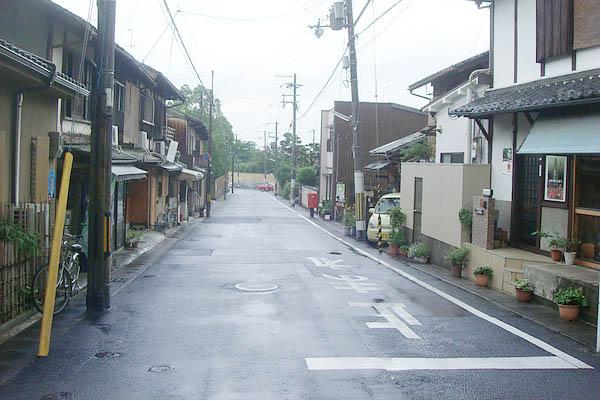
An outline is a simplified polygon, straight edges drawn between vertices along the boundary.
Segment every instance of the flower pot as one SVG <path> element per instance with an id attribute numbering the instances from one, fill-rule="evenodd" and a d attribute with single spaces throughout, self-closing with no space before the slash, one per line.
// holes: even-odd
<path id="1" fill-rule="evenodd" d="M 329 214 L 324 214 L 324 220 L 325 220 L 329 221 L 331 217 L 331 215 Z"/>
<path id="2" fill-rule="evenodd" d="M 579 305 L 558 305 L 559 307 L 559 314 L 561 319 L 569 321 L 572 321 L 577 319 L 579 314 Z"/>
<path id="3" fill-rule="evenodd" d="M 564 256 L 565 264 L 568 265 L 573 265 L 576 257 L 576 252 L 564 252 Z"/>
<path id="4" fill-rule="evenodd" d="M 592 243 L 588 242 L 580 244 L 580 248 L 581 254 L 583 258 L 590 259 L 594 258 L 595 254 L 595 245 Z"/>
<path id="5" fill-rule="evenodd" d="M 398 254 L 403 257 L 407 257 L 407 252 L 405 251 L 403 251 L 399 249 Z"/>
<path id="6" fill-rule="evenodd" d="M 529 302 L 532 298 L 532 291 L 527 291 L 516 289 L 516 297 L 519 302 Z"/>
<path id="7" fill-rule="evenodd" d="M 389 244 L 388 249 L 388 254 L 391 256 L 397 255 L 399 250 L 399 247 L 395 245 Z"/>
<path id="8" fill-rule="evenodd" d="M 553 261 L 557 262 L 561 261 L 562 253 L 562 251 L 558 250 L 551 250 L 551 257 Z"/>
<path id="9" fill-rule="evenodd" d="M 490 278 L 486 275 L 475 275 L 475 282 L 477 286 L 482 287 L 487 287 L 489 283 Z"/>
<path id="10" fill-rule="evenodd" d="M 344 235 L 346 236 L 350 236 L 351 234 L 351 228 L 349 227 L 344 227 Z"/>
<path id="11" fill-rule="evenodd" d="M 451 272 L 453 277 L 455 277 L 460 278 L 462 274 L 462 266 L 460 265 L 452 265 L 451 268 Z"/>
<path id="12" fill-rule="evenodd" d="M 428 262 L 428 256 L 415 256 L 414 259 L 416 261 L 419 263 L 423 263 L 424 264 Z"/>

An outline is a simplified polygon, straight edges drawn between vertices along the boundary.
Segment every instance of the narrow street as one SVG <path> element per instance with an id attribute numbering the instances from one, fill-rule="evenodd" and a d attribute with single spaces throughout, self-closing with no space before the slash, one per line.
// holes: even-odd
<path id="1" fill-rule="evenodd" d="M 272 193 L 238 189 L 214 209 L 211 219 L 193 222 L 133 279 L 113 285 L 112 310 L 96 320 L 83 316 L 83 303 L 75 301 L 63 319 L 72 319 L 72 326 L 54 335 L 50 358 L 32 359 L 9 379 L 0 378 L 0 397 L 4 399 L 52 397 L 74 398 L 183 399 L 341 399 L 439 399 L 548 398 L 599 399 L 599 358 L 574 342 L 407 266 L 396 265 L 385 255 L 370 249 L 371 258 L 326 233 L 319 225 L 307 221 L 308 213 L 302 208 L 291 209 Z M 0 359 L 15 352 L 35 354 L 35 344 L 22 340 L 39 329 L 36 325 L 0 346 Z"/>

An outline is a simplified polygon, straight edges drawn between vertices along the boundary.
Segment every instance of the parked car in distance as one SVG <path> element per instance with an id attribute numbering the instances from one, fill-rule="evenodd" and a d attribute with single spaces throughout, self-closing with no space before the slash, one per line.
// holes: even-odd
<path id="1" fill-rule="evenodd" d="M 372 214 L 368 222 L 367 233 L 367 238 L 369 242 L 378 242 L 378 216 L 381 216 L 382 240 L 384 241 L 388 241 L 392 229 L 390 223 L 390 218 L 388 212 L 392 208 L 400 206 L 400 201 L 401 193 L 391 193 L 383 196 L 379 199 L 374 208 L 370 208 L 369 211 Z"/>
<path id="2" fill-rule="evenodd" d="M 275 190 L 274 189 L 274 185 L 270 183 L 263 183 L 265 184 L 261 184 L 257 185 L 257 189 L 263 191 L 267 192 Z"/>

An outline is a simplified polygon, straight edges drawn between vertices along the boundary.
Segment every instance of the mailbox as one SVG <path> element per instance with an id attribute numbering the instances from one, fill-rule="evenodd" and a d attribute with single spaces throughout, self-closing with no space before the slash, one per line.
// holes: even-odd
<path id="1" fill-rule="evenodd" d="M 307 204 L 308 208 L 317 208 L 318 206 L 318 194 L 316 193 L 308 193 L 307 196 Z"/>

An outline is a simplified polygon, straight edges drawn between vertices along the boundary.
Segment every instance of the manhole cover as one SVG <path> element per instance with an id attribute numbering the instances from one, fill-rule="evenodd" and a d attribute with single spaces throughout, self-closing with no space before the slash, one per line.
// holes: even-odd
<path id="1" fill-rule="evenodd" d="M 267 282 L 243 282 L 235 285 L 235 288 L 242 291 L 251 292 L 262 292 L 271 291 L 277 289 L 278 287 L 276 284 Z"/>
<path id="2" fill-rule="evenodd" d="M 122 355 L 118 352 L 112 352 L 104 351 L 102 352 L 96 353 L 94 356 L 98 358 L 114 358 L 119 357 Z"/>
<path id="3" fill-rule="evenodd" d="M 72 393 L 68 392 L 55 392 L 47 394 L 46 394 L 41 397 L 40 398 L 40 399 L 45 400 L 55 400 L 72 399 Z"/>
<path id="4" fill-rule="evenodd" d="M 153 365 L 155 366 L 151 366 L 148 370 L 150 372 L 156 373 L 160 373 L 169 371 L 174 370 L 174 367 L 167 365 Z"/>

